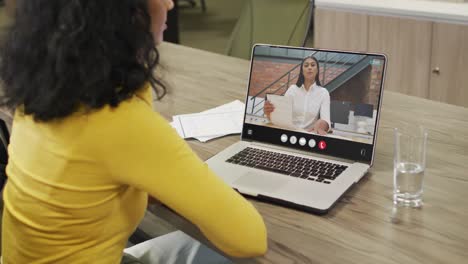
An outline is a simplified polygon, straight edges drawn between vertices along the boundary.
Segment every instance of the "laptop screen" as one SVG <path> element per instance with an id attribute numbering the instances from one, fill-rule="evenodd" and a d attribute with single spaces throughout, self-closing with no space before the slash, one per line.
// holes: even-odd
<path id="1" fill-rule="evenodd" d="M 361 53 L 262 45 L 255 45 L 253 52 L 244 124 L 243 138 L 257 140 L 299 149 L 313 151 L 356 160 L 371 161 L 378 121 L 386 58 L 380 54 Z"/>

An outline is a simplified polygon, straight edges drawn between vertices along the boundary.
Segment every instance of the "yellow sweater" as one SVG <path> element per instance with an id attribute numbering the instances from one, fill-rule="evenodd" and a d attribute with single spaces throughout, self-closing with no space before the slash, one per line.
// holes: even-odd
<path id="1" fill-rule="evenodd" d="M 153 111 L 151 92 L 148 86 L 135 96 L 123 102 L 116 108 L 105 107 L 90 113 L 76 113 L 62 120 L 44 123 L 34 122 L 31 116 L 15 115 L 9 150 L 10 157 L 7 169 L 8 181 L 5 187 L 2 238 L 3 264 L 62 263 L 119 263 L 127 240 L 142 218 L 146 209 L 148 193 L 197 225 L 209 240 L 229 255 L 241 257 L 260 255 L 266 251 L 266 229 L 261 217 L 252 205 L 228 186 L 201 161 L 160 115 Z"/>

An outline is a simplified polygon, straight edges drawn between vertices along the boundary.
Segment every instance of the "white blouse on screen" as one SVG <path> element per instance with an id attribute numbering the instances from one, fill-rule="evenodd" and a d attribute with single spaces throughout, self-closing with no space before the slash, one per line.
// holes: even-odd
<path id="1" fill-rule="evenodd" d="M 331 128 L 330 117 L 330 96 L 328 90 L 314 83 L 307 92 L 303 85 L 300 87 L 293 85 L 291 85 L 284 95 L 293 98 L 293 122 L 296 127 L 304 129 L 309 129 L 313 127 L 314 122 L 320 119 L 326 121 Z"/>

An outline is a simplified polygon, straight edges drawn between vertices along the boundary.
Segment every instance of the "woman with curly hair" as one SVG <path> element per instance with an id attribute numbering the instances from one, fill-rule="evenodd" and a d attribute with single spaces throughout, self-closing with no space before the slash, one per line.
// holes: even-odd
<path id="1" fill-rule="evenodd" d="M 151 87 L 160 100 L 167 90 L 154 75 L 159 59 L 159 54 L 155 46 L 161 42 L 167 13 L 173 6 L 172 0 L 17 0 L 14 21 L 1 49 L 0 79 L 5 90 L 0 104 L 15 110 L 9 149 L 8 178 L 4 191 L 4 205 L 2 235 L 2 264 L 41 263 L 120 263 L 127 240 L 143 217 L 147 205 L 148 195 L 160 201 L 196 225 L 212 243 L 227 255 L 238 257 L 250 257 L 264 254 L 266 250 L 266 229 L 261 217 L 252 205 L 227 185 L 207 167 L 159 114 L 153 111 Z M 228 261 L 179 231 L 144 243 L 142 248 L 127 252 L 150 263 L 214 263 Z"/>

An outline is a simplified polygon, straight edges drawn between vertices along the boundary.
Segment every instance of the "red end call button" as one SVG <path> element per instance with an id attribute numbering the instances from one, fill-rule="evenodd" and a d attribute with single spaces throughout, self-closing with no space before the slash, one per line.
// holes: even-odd
<path id="1" fill-rule="evenodd" d="M 320 150 L 322 150 L 326 149 L 327 145 L 325 141 L 323 141 L 323 140 L 319 142 L 318 146 Z"/>

